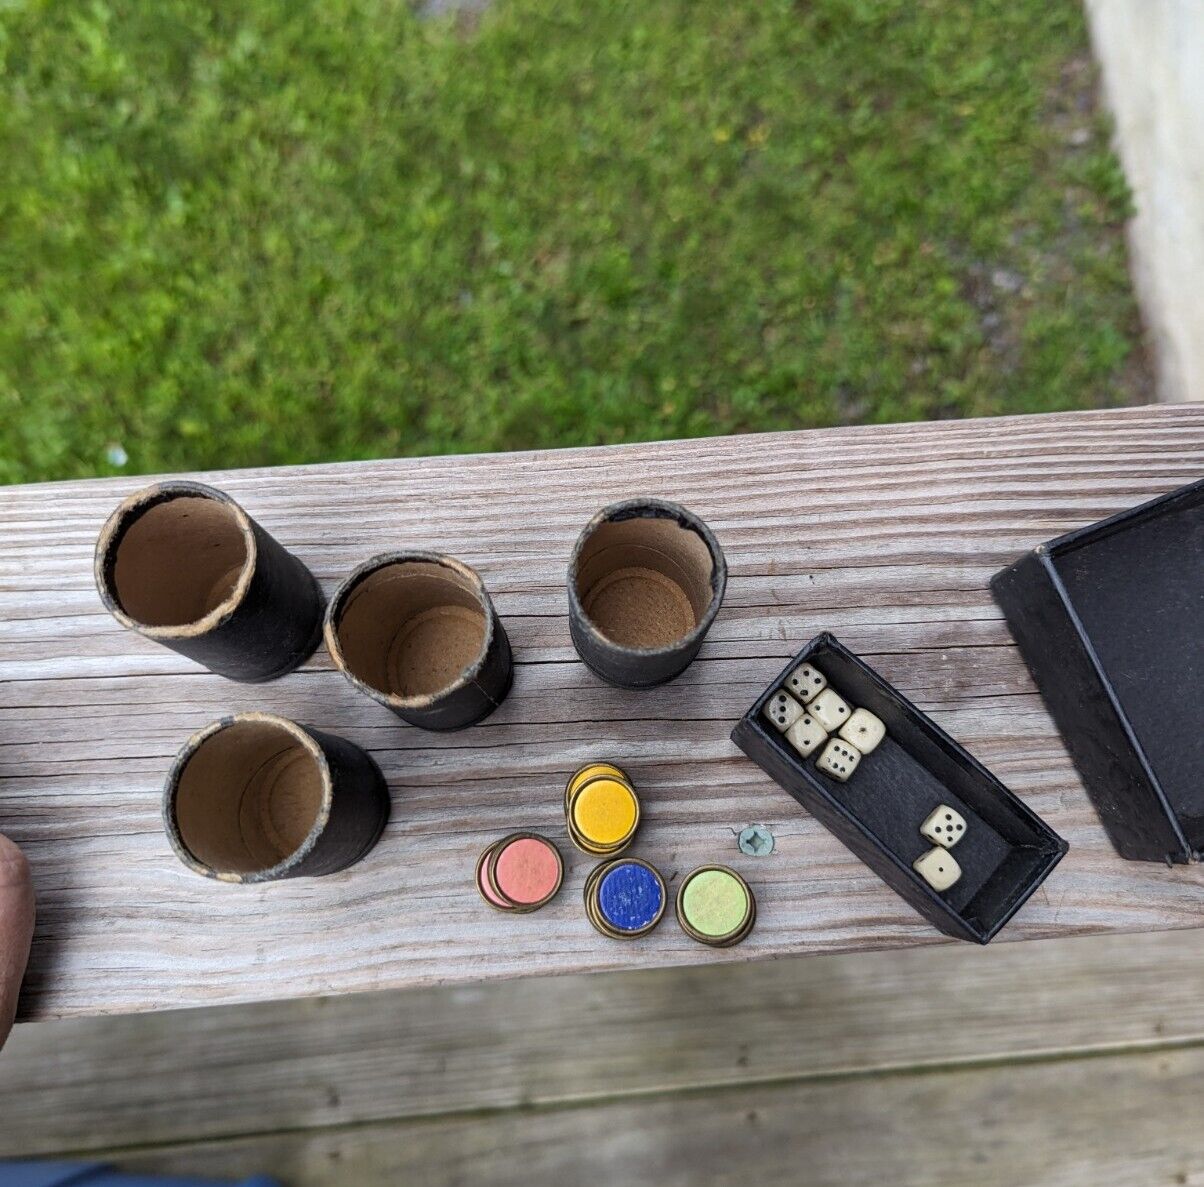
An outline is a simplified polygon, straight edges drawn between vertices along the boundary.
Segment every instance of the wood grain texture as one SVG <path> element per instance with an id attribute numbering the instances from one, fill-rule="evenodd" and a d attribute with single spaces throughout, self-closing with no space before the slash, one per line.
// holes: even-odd
<path id="1" fill-rule="evenodd" d="M 29 851 L 41 909 L 22 1009 L 27 1018 L 128 1011 L 546 973 L 747 960 L 757 957 L 941 942 L 941 938 L 732 747 L 729 728 L 793 649 L 829 628 L 963 742 L 1070 842 L 1072 852 L 1000 939 L 1190 927 L 1201 922 L 1202 871 L 1123 862 L 1113 855 L 986 588 L 991 573 L 1037 542 L 1179 486 L 1204 472 L 1204 406 L 1187 406 L 810 432 L 541 453 L 402 460 L 207 475 L 312 567 L 327 590 L 365 556 L 398 546 L 447 550 L 480 569 L 511 635 L 517 662 L 514 692 L 496 715 L 465 733 L 437 737 L 409 727 L 351 689 L 321 652 L 300 671 L 264 687 L 235 686 L 120 628 L 102 611 L 89 574 L 94 537 L 114 504 L 144 480 L 111 480 L 0 489 L 0 826 Z M 225 711 L 268 708 L 348 737 L 374 753 L 391 785 L 395 812 L 382 842 L 365 862 L 338 876 L 289 884 L 237 888 L 199 880 L 174 861 L 159 825 L 159 787 L 170 758 L 190 733 Z M 542 913 L 504 921 L 482 907 L 472 887 L 473 859 L 489 840 L 516 827 L 563 837 L 560 792 L 573 767 L 603 754 L 625 765 L 640 788 L 646 815 L 635 850 L 673 877 L 704 861 L 731 860 L 754 882 L 761 910 L 753 937 L 723 953 L 699 948 L 669 923 L 638 945 L 617 944 L 591 933 L 578 904 L 589 861 L 567 848 L 563 895 Z M 727 601 L 697 662 L 675 683 L 650 693 L 601 686 L 576 660 L 568 639 L 563 580 L 575 534 L 600 505 L 637 492 L 684 501 L 716 529 L 732 570 Z M 741 859 L 733 832 L 752 820 L 772 824 L 780 841 L 771 859 Z"/>
<path id="2" fill-rule="evenodd" d="M 790 959 L 766 963 L 595 974 L 234 1006 L 18 1026 L 0 1059 L 0 1157 L 79 1155 L 120 1147 L 156 1145 L 489 1110 L 542 1108 L 662 1093 L 839 1076 L 928 1072 L 938 1068 L 1138 1049 L 1166 1049 L 1204 1041 L 1204 930 L 1136 936 L 1103 936 L 976 949 L 964 946 Z"/>
<path id="3" fill-rule="evenodd" d="M 921 1076 L 856 1077 L 725 1089 L 581 1107 L 374 1124 L 292 1134 L 284 1133 L 128 1154 L 120 1160 L 127 1169 L 227 1177 L 269 1171 L 291 1187 L 379 1187 L 403 1182 L 435 1187 L 478 1183 L 535 1187 L 544 1184 L 656 1184 L 660 1187 L 744 1187 L 751 1182 L 766 1187 L 967 1187 L 1201 1187 L 1204 1131 L 1199 1124 L 1204 1047 L 936 1072 Z"/>

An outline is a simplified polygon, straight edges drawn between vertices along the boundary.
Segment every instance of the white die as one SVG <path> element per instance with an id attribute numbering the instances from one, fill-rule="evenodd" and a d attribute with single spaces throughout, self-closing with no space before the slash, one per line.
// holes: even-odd
<path id="1" fill-rule="evenodd" d="M 930 850 L 913 863 L 913 868 L 937 891 L 946 891 L 957 882 L 962 872 L 958 864 L 949 852 L 938 846 Z"/>
<path id="2" fill-rule="evenodd" d="M 803 757 L 807 757 L 821 745 L 829 737 L 823 728 L 805 709 L 802 715 L 786 732 L 786 738 Z"/>
<path id="3" fill-rule="evenodd" d="M 826 677 L 810 664 L 804 663 L 795 669 L 786 680 L 785 685 L 798 699 L 805 703 L 811 700 L 826 687 L 828 683 Z"/>
<path id="4" fill-rule="evenodd" d="M 861 756 L 853 745 L 833 737 L 817 760 L 817 766 L 832 778 L 845 783 L 859 764 Z"/>
<path id="5" fill-rule="evenodd" d="M 763 712 L 764 716 L 783 732 L 790 728 L 803 714 L 803 708 L 790 694 L 782 690 L 778 690 L 770 699 L 765 706 Z"/>
<path id="6" fill-rule="evenodd" d="M 946 849 L 950 848 L 963 838 L 966 827 L 965 819 L 954 809 L 942 803 L 930 814 L 921 826 L 920 831 L 923 836 L 937 845 Z"/>
<path id="7" fill-rule="evenodd" d="M 859 707 L 854 710 L 849 718 L 839 730 L 840 737 L 854 744 L 863 755 L 872 752 L 883 739 L 886 732 L 884 723 L 868 710 Z"/>
<path id="8" fill-rule="evenodd" d="M 835 733 L 849 718 L 852 712 L 849 706 L 832 688 L 827 688 L 818 694 L 808 705 L 808 710 L 829 733 Z"/>

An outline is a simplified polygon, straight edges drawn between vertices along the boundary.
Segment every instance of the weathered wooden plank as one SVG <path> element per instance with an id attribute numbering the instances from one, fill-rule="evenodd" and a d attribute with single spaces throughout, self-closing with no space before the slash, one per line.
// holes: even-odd
<path id="1" fill-rule="evenodd" d="M 802 958 L 759 964 L 524 980 L 448 990 L 419 990 L 19 1026 L 0 1060 L 0 1157 L 47 1156 L 138 1144 L 157 1144 L 490 1109 L 553 1105 L 658 1092 L 1108 1051 L 1204 1041 L 1204 930 L 969 949 L 954 948 Z"/>
<path id="2" fill-rule="evenodd" d="M 403 460 L 210 475 L 311 566 L 328 590 L 360 558 L 399 545 L 451 550 L 482 570 L 511 633 L 519 663 L 513 696 L 482 726 L 448 738 L 419 733 L 353 692 L 318 654 L 303 670 L 265 687 L 233 686 L 116 627 L 101 609 L 90 579 L 91 546 L 104 516 L 137 479 L 0 489 L 0 825 L 29 850 L 42 907 L 22 1011 L 40 1017 L 339 992 L 523 974 L 737 960 L 773 955 L 936 942 L 939 938 L 733 749 L 729 726 L 796 645 L 828 627 L 932 712 L 1072 842 L 1071 856 L 1008 928 L 1004 938 L 1190 927 L 1200 922 L 1202 872 L 1120 862 L 1112 854 L 986 590 L 989 575 L 1032 543 L 1197 478 L 1204 464 L 1204 407 L 1192 406 L 825 431 L 542 453 Z M 311 883 L 239 888 L 205 883 L 176 864 L 159 829 L 158 794 L 167 759 L 190 732 L 224 711 L 267 707 L 334 730 L 374 749 L 395 794 L 395 816 L 379 848 L 353 871 Z M 590 863 L 572 858 L 562 898 L 538 915 L 504 922 L 482 909 L 470 884 L 473 859 L 487 839 L 516 826 L 558 831 L 559 787 L 575 764 L 605 752 L 628 765 L 643 791 L 648 818 L 637 851 L 674 873 L 706 860 L 734 858 L 757 883 L 762 920 L 747 943 L 722 953 L 699 949 L 669 925 L 635 949 L 592 934 L 579 911 L 578 890 Z M 575 533 L 598 505 L 643 490 L 689 503 L 716 528 L 732 566 L 729 599 L 698 662 L 675 684 L 645 695 L 602 687 L 574 660 L 564 619 L 564 569 Z M 774 857 L 752 865 L 734 851 L 733 828 L 768 819 L 788 834 Z M 806 472 L 807 499 L 782 505 L 782 482 Z"/>
<path id="3" fill-rule="evenodd" d="M 1203 1183 L 1204 1130 L 1200 1125 L 1204 1046 L 1184 1049 L 866 1078 L 856 1077 L 681 1093 L 575 1108 L 508 1112 L 271 1135 L 131 1153 L 121 1162 L 136 1169 L 231 1176 L 269 1170 L 294 1187 L 353 1183 L 366 1187 L 393 1183 L 452 1184 L 654 1183 L 664 1187 L 754 1183 L 827 1187 L 1096 1187 L 1172 1187 Z M 938 1026 L 930 1036 L 938 1044 L 946 1032 Z"/>

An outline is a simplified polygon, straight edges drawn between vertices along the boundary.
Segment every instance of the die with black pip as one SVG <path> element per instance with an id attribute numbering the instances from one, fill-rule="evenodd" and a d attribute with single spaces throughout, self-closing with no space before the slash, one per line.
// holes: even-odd
<path id="1" fill-rule="evenodd" d="M 785 737 L 786 741 L 805 759 L 815 753 L 817 769 L 837 782 L 847 782 L 860 764 L 862 757 L 876 748 L 885 736 L 885 725 L 877 716 L 863 708 L 854 708 L 830 685 L 825 675 L 810 663 L 802 663 L 793 671 L 765 705 L 763 714 Z"/>
<path id="2" fill-rule="evenodd" d="M 949 890 L 961 877 L 960 865 L 949 851 L 962 839 L 966 830 L 966 819 L 954 808 L 946 804 L 940 804 L 929 815 L 920 827 L 920 833 L 935 846 L 912 863 L 915 870 L 937 891 Z"/>

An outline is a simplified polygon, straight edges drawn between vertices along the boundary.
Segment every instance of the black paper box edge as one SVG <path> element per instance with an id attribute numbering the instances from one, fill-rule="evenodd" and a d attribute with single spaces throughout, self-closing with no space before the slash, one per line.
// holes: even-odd
<path id="1" fill-rule="evenodd" d="M 1123 859 L 1185 864 L 1202 858 L 1188 840 L 1095 649 L 1054 563 L 1057 557 L 1089 542 L 1133 526 L 1204 494 L 1203 479 L 1042 544 L 994 576 L 989 584 L 1044 702 L 1059 731 L 1114 848 Z"/>
<path id="2" fill-rule="evenodd" d="M 731 737 L 734 743 L 924 918 L 946 936 L 983 944 L 993 939 L 1058 864 L 1070 846 L 946 732 L 829 632 L 822 632 L 791 659 L 734 728 Z M 802 765 L 790 759 L 772 738 L 760 715 L 765 702 L 797 666 L 822 650 L 832 650 L 861 671 L 872 683 L 935 742 L 992 787 L 1042 840 L 1042 862 L 1028 882 L 1018 886 L 1012 899 L 1003 906 L 988 929 L 975 928 L 957 912 L 908 865 L 883 844 Z"/>

